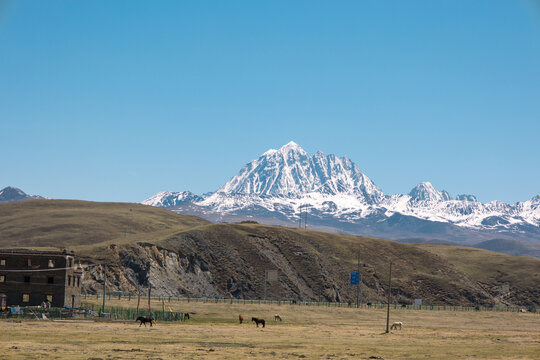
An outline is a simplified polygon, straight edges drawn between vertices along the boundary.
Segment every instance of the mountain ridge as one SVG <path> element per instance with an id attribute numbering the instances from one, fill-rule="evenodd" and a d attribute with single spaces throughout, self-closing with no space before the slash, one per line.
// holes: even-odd
<path id="1" fill-rule="evenodd" d="M 46 199 L 39 195 L 35 195 L 27 194 L 19 188 L 8 186 L 0 190 L 0 202 L 11 202 L 29 200 Z"/>
<path id="2" fill-rule="evenodd" d="M 510 205 L 499 201 L 480 203 L 474 195 L 457 195 L 454 199 L 446 190 L 438 191 L 429 181 L 424 181 L 415 186 L 408 194 L 386 194 L 346 156 L 338 157 L 332 154 L 326 155 L 320 151 L 311 156 L 296 143 L 290 142 L 279 149 L 271 149 L 265 152 L 257 159 L 250 161 L 234 176 L 215 192 L 201 196 L 193 201 L 176 202 L 170 206 L 171 200 L 165 193 L 157 194 L 141 203 L 166 208 L 182 213 L 192 213 L 203 217 L 245 219 L 255 218 L 263 222 L 271 223 L 276 220 L 297 224 L 301 224 L 307 216 L 312 226 L 328 227 L 349 233 L 398 239 L 404 237 L 434 237 L 442 232 L 444 239 L 469 244 L 498 237 L 540 242 L 540 196 Z M 400 234 L 405 218 L 408 225 L 406 234 Z M 187 204 L 193 205 L 187 210 Z"/>

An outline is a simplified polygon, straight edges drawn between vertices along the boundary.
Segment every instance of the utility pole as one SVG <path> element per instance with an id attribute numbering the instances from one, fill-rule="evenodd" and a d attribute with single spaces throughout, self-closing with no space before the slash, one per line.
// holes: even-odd
<path id="1" fill-rule="evenodd" d="M 307 228 L 307 203 L 305 206 L 305 217 L 304 224 L 306 230 Z"/>
<path id="2" fill-rule="evenodd" d="M 148 286 L 148 314 L 150 317 L 151 313 L 151 285 L 149 281 Z"/>
<path id="3" fill-rule="evenodd" d="M 299 219 L 299 227 L 301 230 L 302 224 L 301 226 L 302 222 L 302 205 L 300 205 L 299 210 L 300 210 Z"/>
<path id="4" fill-rule="evenodd" d="M 360 251 L 358 251 L 357 258 L 357 265 L 358 277 L 359 277 L 358 281 L 359 281 L 358 285 L 356 303 L 356 307 L 359 308 L 360 286 L 361 288 L 360 262 Z"/>
<path id="5" fill-rule="evenodd" d="M 140 303 L 141 293 L 137 285 L 138 297 L 137 308 L 137 312 L 136 314 L 138 318 L 139 315 L 139 309 Z"/>
<path id="6" fill-rule="evenodd" d="M 165 309 L 164 300 L 164 296 L 162 293 L 162 308 L 163 316 L 165 316 Z"/>
<path id="7" fill-rule="evenodd" d="M 104 277 L 103 294 L 103 300 L 102 309 L 102 313 L 105 313 L 105 306 L 106 290 L 107 272 L 107 264 L 105 264 L 104 267 Z"/>
<path id="8" fill-rule="evenodd" d="M 267 281 L 267 270 L 265 270 L 264 279 L 264 299 L 266 302 L 266 297 Z"/>
<path id="9" fill-rule="evenodd" d="M 386 329 L 386 333 L 389 333 L 389 315 L 390 311 L 391 293 L 391 280 L 392 266 L 392 262 L 390 262 L 389 276 L 388 285 L 388 295 L 387 314 Z"/>

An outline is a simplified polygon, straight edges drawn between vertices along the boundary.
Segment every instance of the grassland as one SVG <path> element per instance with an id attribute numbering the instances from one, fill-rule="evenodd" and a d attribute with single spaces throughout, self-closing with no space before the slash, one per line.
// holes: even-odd
<path id="1" fill-rule="evenodd" d="M 467 247 L 433 244 L 412 244 L 410 245 L 433 253 L 447 260 L 450 264 L 473 278 L 483 284 L 507 284 L 511 287 L 519 286 L 521 292 L 525 292 L 529 289 L 532 290 L 540 288 L 540 260 L 535 258 L 508 255 L 491 251 Z"/>
<path id="2" fill-rule="evenodd" d="M 3 330 L 0 339 L 0 359 L 178 359 L 239 359 L 243 358 L 324 359 L 534 359 L 540 358 L 540 323 L 538 314 L 522 313 L 429 311 L 397 310 L 391 312 L 391 321 L 403 321 L 405 328 L 384 334 L 386 311 L 373 309 L 311 307 L 296 305 L 257 305 L 172 302 L 165 304 L 169 309 L 194 313 L 190 321 L 183 323 L 159 323 L 154 327 L 139 327 L 135 323 L 25 321 L 21 322 L 5 321 L 0 322 Z M 268 320 L 266 329 L 258 328 L 252 323 L 237 324 L 238 314 L 243 314 L 246 319 L 252 316 L 264 317 Z M 282 323 L 274 322 L 272 316 L 277 312 L 285 319 Z M 133 301 L 111 304 L 133 306 L 137 303 Z M 161 307 L 156 301 L 152 306 Z"/>
<path id="3" fill-rule="evenodd" d="M 72 200 L 32 200 L 19 202 L 0 203 L 0 248 L 21 247 L 39 249 L 61 249 L 65 248 L 79 252 L 84 252 L 111 244 L 133 243 L 139 241 L 157 241 L 180 231 L 210 223 L 198 217 L 187 215 L 179 215 L 168 210 L 132 203 L 119 203 L 95 202 Z"/>

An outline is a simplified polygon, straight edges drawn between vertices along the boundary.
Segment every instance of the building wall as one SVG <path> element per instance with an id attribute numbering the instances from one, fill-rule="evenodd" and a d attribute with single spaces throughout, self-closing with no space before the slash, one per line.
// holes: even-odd
<path id="1" fill-rule="evenodd" d="M 82 272 L 71 269 L 67 269 L 66 272 L 64 292 L 64 302 L 65 306 L 73 307 L 76 308 L 80 307 L 81 296 L 80 296 L 82 281 Z M 68 257 L 66 260 L 68 264 L 68 267 L 75 267 L 75 261 L 74 257 Z"/>
<path id="2" fill-rule="evenodd" d="M 70 263 L 75 266 L 73 255 L 57 253 L 13 253 L 0 251 L 0 274 L 5 276 L 4 281 L 0 283 L 0 294 L 5 294 L 7 306 L 17 305 L 24 306 L 35 306 L 47 301 L 52 296 L 51 305 L 55 307 L 71 306 L 80 307 L 80 289 L 77 285 L 76 277 L 83 275 L 79 272 L 75 273 L 73 269 L 53 270 L 60 268 L 66 268 Z M 17 272 L 9 272 L 4 270 L 17 270 Z M 6 260 L 3 266 L 1 260 Z"/>

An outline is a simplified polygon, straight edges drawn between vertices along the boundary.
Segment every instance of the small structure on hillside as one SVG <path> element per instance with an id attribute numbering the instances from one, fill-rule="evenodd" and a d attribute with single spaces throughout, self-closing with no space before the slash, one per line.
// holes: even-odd
<path id="1" fill-rule="evenodd" d="M 0 299 L 3 299 L 4 306 L 18 305 L 23 306 L 36 306 L 45 303 L 55 307 L 68 307 L 75 308 L 80 307 L 80 301 L 82 268 L 75 265 L 75 254 L 66 252 L 41 251 L 12 249 L 0 249 Z"/>

